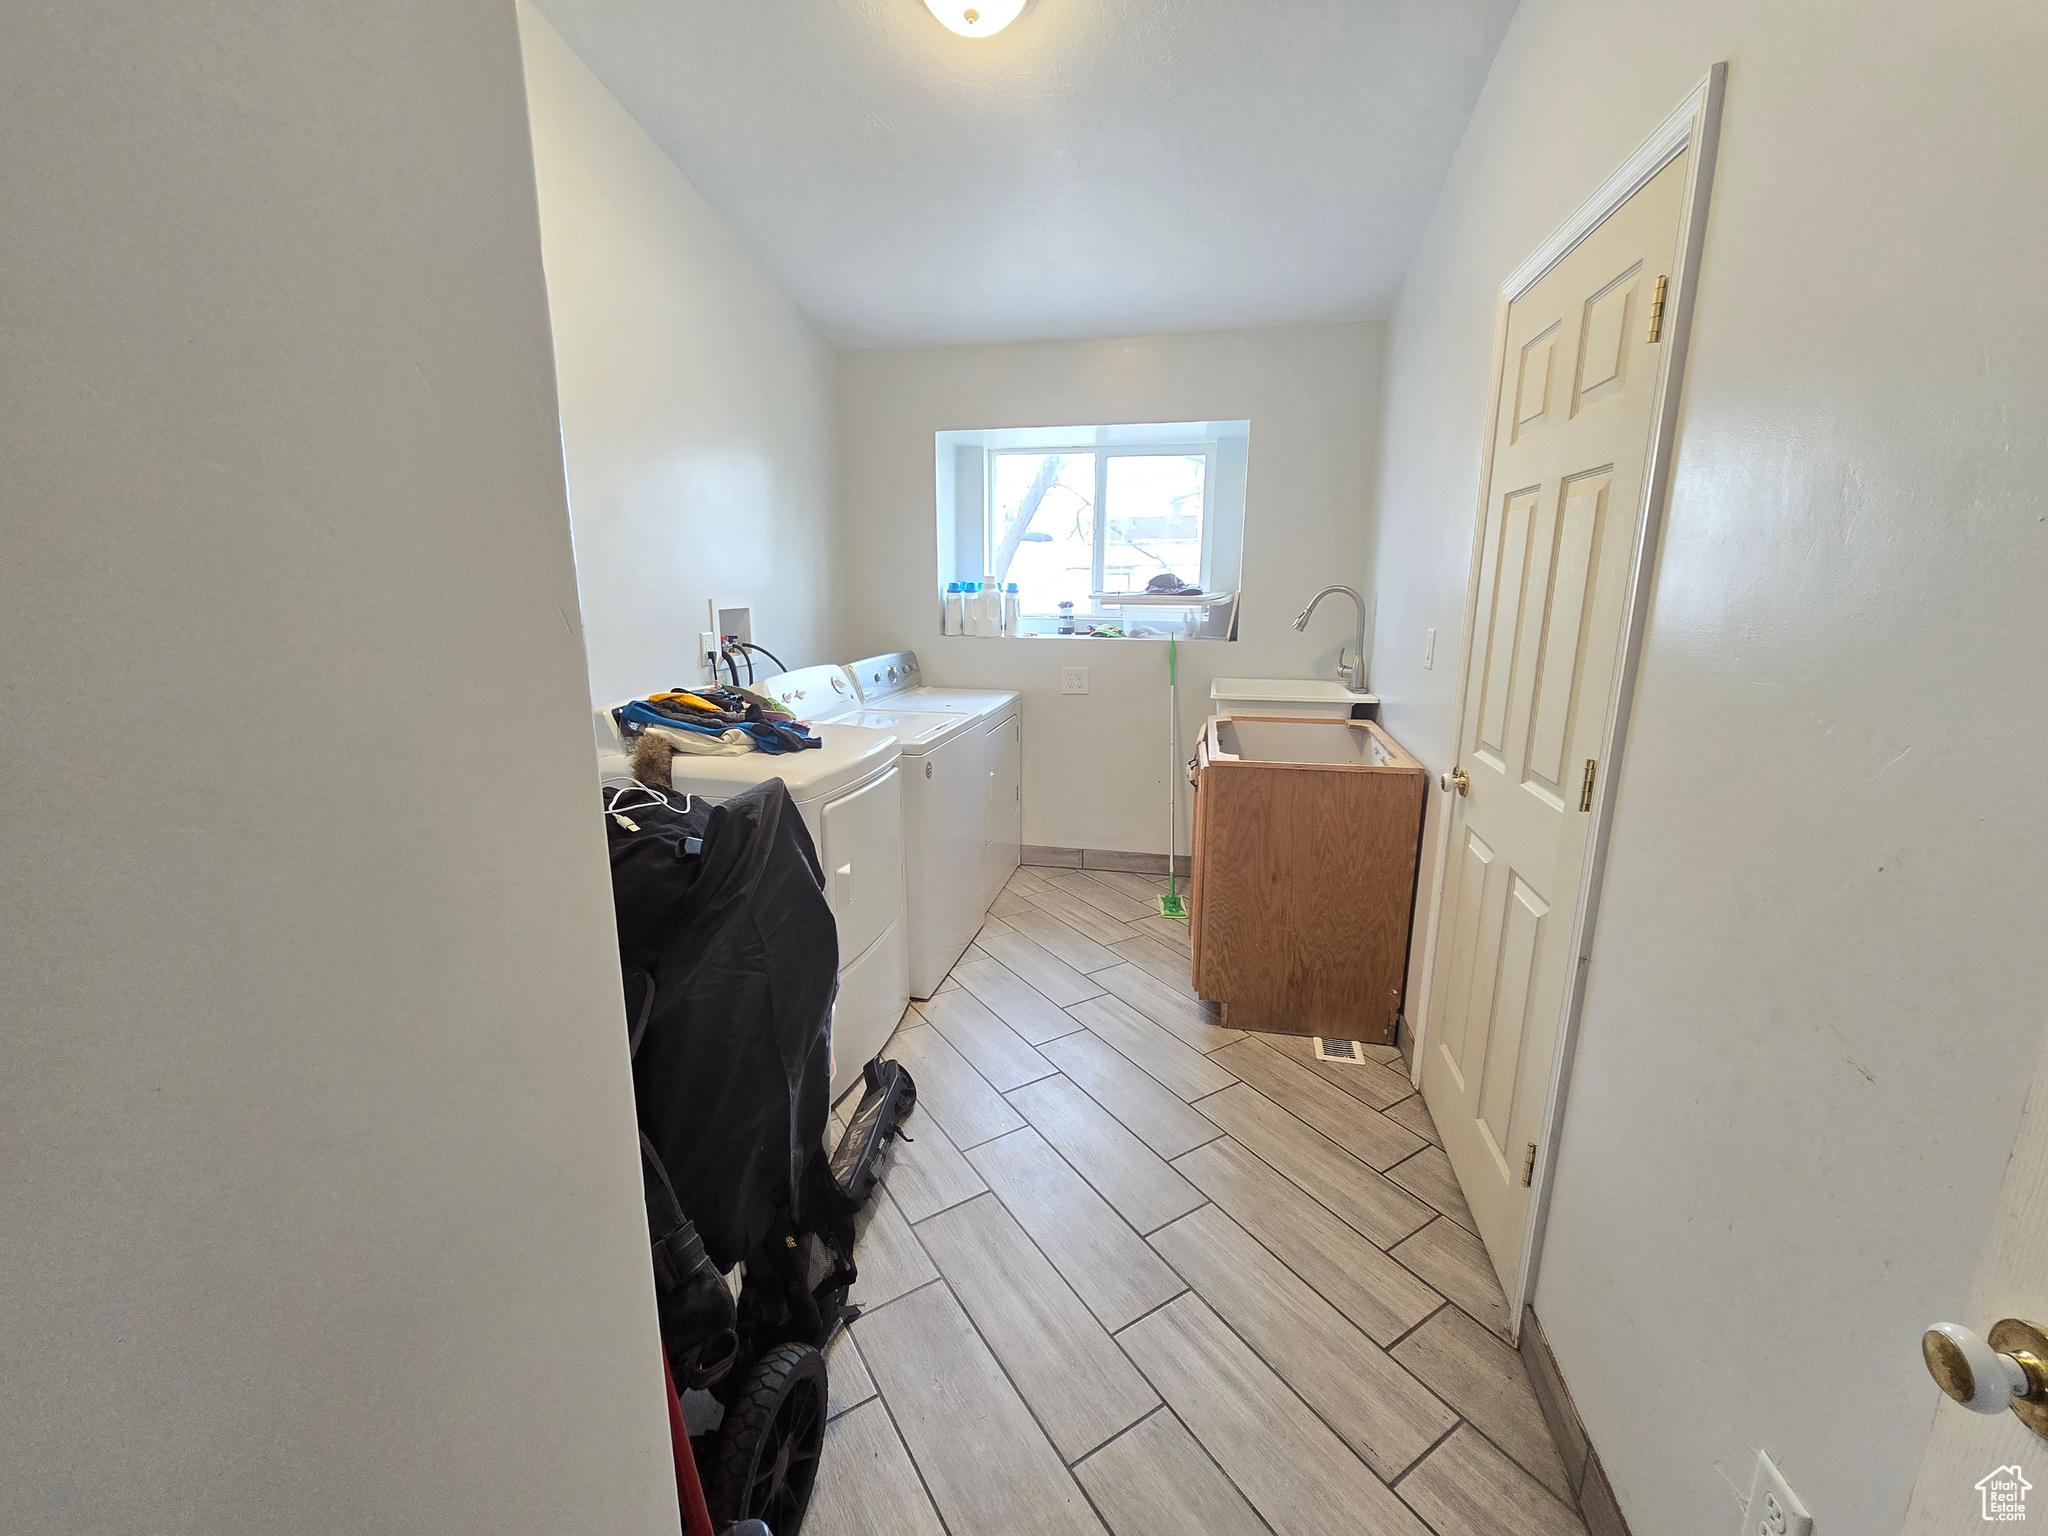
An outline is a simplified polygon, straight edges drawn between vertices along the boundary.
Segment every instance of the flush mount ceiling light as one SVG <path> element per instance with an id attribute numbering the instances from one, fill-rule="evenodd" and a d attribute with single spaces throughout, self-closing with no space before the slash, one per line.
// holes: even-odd
<path id="1" fill-rule="evenodd" d="M 1032 0 L 923 0 L 927 7 L 942 24 L 958 35 L 969 37 L 987 37 L 1003 30 L 1028 8 Z"/>

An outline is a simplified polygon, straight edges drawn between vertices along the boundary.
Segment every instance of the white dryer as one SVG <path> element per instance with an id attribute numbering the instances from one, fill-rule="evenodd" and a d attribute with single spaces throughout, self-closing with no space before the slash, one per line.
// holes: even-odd
<path id="1" fill-rule="evenodd" d="M 983 795 L 982 834 L 974 911 L 982 915 L 1018 867 L 1021 849 L 1021 699 L 1016 691 L 931 687 L 924 683 L 916 654 L 908 651 L 874 656 L 850 665 L 866 708 L 959 714 L 969 718 L 979 739 Z"/>
<path id="2" fill-rule="evenodd" d="M 816 845 L 839 935 L 839 989 L 833 1017 L 833 1099 L 859 1083 L 863 1066 L 881 1049 L 899 1024 L 908 1002 L 901 753 L 896 738 L 887 731 L 836 723 L 813 726 L 824 747 L 785 754 L 748 753 L 736 756 L 674 756 L 672 770 L 674 789 L 717 803 L 750 786 L 774 778 L 783 779 Z M 623 767 L 623 758 L 605 762 L 609 774 Z M 820 715 L 799 709 L 799 717 L 818 722 Z M 609 712 L 599 712 L 601 725 L 610 728 Z"/>
<path id="3" fill-rule="evenodd" d="M 927 709 L 890 695 L 867 703 L 847 668 L 822 666 L 787 674 L 756 685 L 798 715 L 816 722 L 886 731 L 898 739 L 903 770 L 909 990 L 920 999 L 935 992 L 978 930 L 1008 871 L 992 882 L 993 865 L 988 852 L 992 787 L 988 758 L 989 710 Z M 1009 785 L 1006 805 L 1016 805 L 1015 785 Z"/>

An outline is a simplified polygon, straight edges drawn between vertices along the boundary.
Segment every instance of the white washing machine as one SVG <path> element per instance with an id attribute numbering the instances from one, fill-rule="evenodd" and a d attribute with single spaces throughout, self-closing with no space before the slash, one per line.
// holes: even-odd
<path id="1" fill-rule="evenodd" d="M 1005 776 L 1000 752 L 992 775 L 989 732 L 1004 714 L 1014 729 L 1016 694 L 990 696 L 982 709 L 925 708 L 899 695 L 882 695 L 868 702 L 847 668 L 822 665 L 787 674 L 757 685 L 799 716 L 818 721 L 887 731 L 899 740 L 903 770 L 909 989 L 912 997 L 929 997 L 939 986 L 983 923 L 989 906 L 1016 863 L 1018 791 L 1012 750 Z M 1007 827 L 1007 864 L 997 869 Z M 989 838 L 993 829 L 999 854 L 991 857 Z M 1002 814 L 994 814 L 1000 788 Z"/>
<path id="2" fill-rule="evenodd" d="M 898 652 L 874 656 L 849 666 L 866 708 L 961 714 L 972 720 L 979 739 L 984 792 L 982 846 L 975 910 L 982 915 L 1019 866 L 1021 847 L 1021 696 L 1015 691 L 944 688 L 925 685 L 915 652 Z"/>
<path id="3" fill-rule="evenodd" d="M 859 1083 L 862 1069 L 892 1035 L 908 1004 L 902 760 L 897 739 L 887 731 L 837 723 L 813 726 L 824 747 L 785 754 L 750 753 L 723 757 L 676 755 L 672 761 L 673 788 L 715 803 L 771 777 L 783 779 L 816 845 L 839 935 L 839 989 L 833 1017 L 833 1099 Z M 606 754 L 602 766 L 607 778 L 626 774 L 627 760 Z M 608 712 L 599 712 L 599 723 L 615 747 L 621 745 Z M 816 722 L 819 715 L 797 710 L 801 717 Z"/>

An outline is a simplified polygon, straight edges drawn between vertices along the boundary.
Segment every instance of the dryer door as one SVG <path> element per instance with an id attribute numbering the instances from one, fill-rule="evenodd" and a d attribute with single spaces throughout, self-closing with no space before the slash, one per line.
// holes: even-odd
<path id="1" fill-rule="evenodd" d="M 821 817 L 821 861 L 825 870 L 828 898 L 838 924 L 842 969 L 852 964 L 898 919 L 904 908 L 903 825 L 900 770 L 893 764 L 886 773 L 825 805 Z"/>
<path id="2" fill-rule="evenodd" d="M 1019 865 L 1021 834 L 1021 717 L 1015 714 L 984 732 L 983 766 L 985 774 L 984 839 L 982 863 L 985 893 L 983 907 L 993 900 Z"/>

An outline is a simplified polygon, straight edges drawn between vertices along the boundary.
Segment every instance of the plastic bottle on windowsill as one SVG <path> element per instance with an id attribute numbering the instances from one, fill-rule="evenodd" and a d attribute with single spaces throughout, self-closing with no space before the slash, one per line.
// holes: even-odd
<path id="1" fill-rule="evenodd" d="M 964 617 L 964 596 L 963 583 L 955 581 L 947 584 L 943 598 L 942 634 L 955 637 L 963 633 Z"/>
<path id="2" fill-rule="evenodd" d="M 1003 616 L 1002 630 L 1006 636 L 1014 636 L 1020 633 L 1021 607 L 1021 600 L 1017 583 L 1012 582 L 1004 589 L 1002 598 Z"/>
<path id="3" fill-rule="evenodd" d="M 1058 633 L 1062 635 L 1070 635 L 1075 634 L 1073 606 L 1072 600 L 1063 600 L 1058 605 L 1059 614 Z"/>

